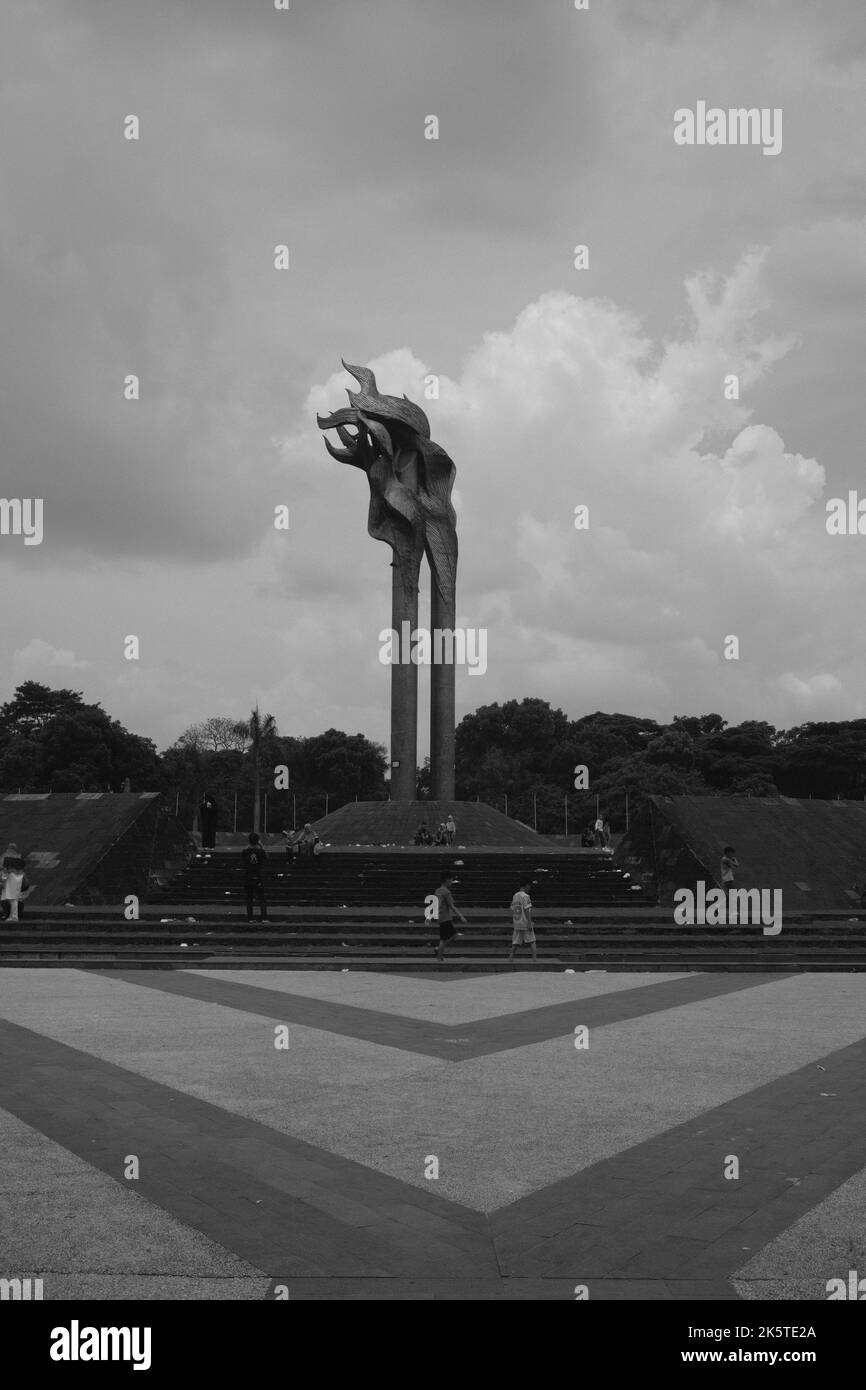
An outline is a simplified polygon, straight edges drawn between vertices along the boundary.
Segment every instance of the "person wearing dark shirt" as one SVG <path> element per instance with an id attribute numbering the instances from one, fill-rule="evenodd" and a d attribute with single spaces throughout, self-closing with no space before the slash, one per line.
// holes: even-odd
<path id="1" fill-rule="evenodd" d="M 207 791 L 203 796 L 200 806 L 200 815 L 202 831 L 202 838 L 201 843 L 203 849 L 215 849 L 215 838 L 218 816 L 218 808 L 215 798 Z"/>
<path id="2" fill-rule="evenodd" d="M 264 891 L 263 872 L 267 854 L 257 834 L 250 833 L 248 846 L 241 855 L 247 911 L 247 920 L 252 922 L 254 910 L 254 897 L 259 900 L 261 921 L 269 921 Z"/>
<path id="3" fill-rule="evenodd" d="M 451 889 L 457 880 L 447 875 L 435 893 L 438 903 L 439 943 L 436 949 L 436 958 L 440 963 L 444 958 L 444 950 L 446 942 L 452 939 L 456 934 L 454 923 L 455 915 L 466 926 L 467 920 L 455 905 Z"/>

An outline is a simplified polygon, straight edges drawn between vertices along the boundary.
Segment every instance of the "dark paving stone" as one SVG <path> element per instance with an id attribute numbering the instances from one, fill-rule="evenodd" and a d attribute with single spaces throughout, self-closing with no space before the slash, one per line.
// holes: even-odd
<path id="1" fill-rule="evenodd" d="M 616 1273 L 625 1277 L 703 1277 L 725 1281 L 757 1252 L 866 1164 L 866 1039 L 821 1058 L 822 1073 L 814 1062 L 531 1195 L 492 1215 L 491 1224 L 502 1269 L 511 1277 L 562 1276 L 577 1272 Z M 836 1090 L 846 1103 L 834 1112 L 832 1132 L 828 1133 L 826 1100 L 820 1092 Z M 740 1180 L 721 1179 L 724 1156 L 731 1152 L 740 1157 Z M 624 1206 L 611 1182 L 624 1180 L 627 1196 Z M 629 1199 L 640 1201 L 641 1211 L 636 1214 Z"/>
<path id="2" fill-rule="evenodd" d="M 444 984 L 462 983 L 479 979 L 487 978 L 488 972 L 464 972 L 457 974 L 431 971 L 424 973 L 413 971 L 396 970 L 390 973 L 402 978 L 411 978 Z M 375 965 L 370 965 L 371 972 L 375 974 Z"/>
<path id="3" fill-rule="evenodd" d="M 103 978 L 116 979 L 184 997 L 218 1004 L 280 1022 L 297 1024 L 449 1061 L 460 1061 L 493 1054 L 572 1034 L 576 1025 L 600 1027 L 779 981 L 797 978 L 790 974 L 694 974 L 678 980 L 642 986 L 459 1025 L 448 1025 L 259 987 L 255 985 L 180 972 L 134 970 L 101 972 Z"/>
<path id="4" fill-rule="evenodd" d="M 0 1029 L 4 1066 L 0 1072 L 0 1104 L 34 1128 L 121 1182 L 124 1155 L 135 1152 L 141 1165 L 134 1191 L 273 1276 L 290 1268 L 295 1275 L 386 1277 L 408 1275 L 493 1277 L 498 1271 L 484 1215 L 419 1189 L 181 1093 L 3 1020 Z M 119 1088 L 142 1108 L 129 1116 L 112 1103 Z M 82 1087 L 90 1091 L 85 1114 L 78 1102 Z M 57 1104 L 74 1097 L 74 1107 Z"/>

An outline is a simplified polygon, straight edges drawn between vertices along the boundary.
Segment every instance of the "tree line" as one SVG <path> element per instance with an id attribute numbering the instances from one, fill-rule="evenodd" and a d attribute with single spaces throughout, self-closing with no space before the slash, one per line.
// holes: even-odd
<path id="1" fill-rule="evenodd" d="M 616 829 L 624 829 L 626 804 L 634 815 L 650 794 L 739 795 L 862 799 L 866 793 L 866 721 L 812 722 L 782 731 L 761 720 L 729 726 L 720 714 L 675 716 L 667 725 L 642 717 L 597 711 L 574 720 L 542 699 L 527 698 L 483 706 L 463 718 L 456 731 L 457 798 L 485 801 L 545 833 L 562 834 L 567 807 L 570 832 L 578 832 L 599 805 Z M 236 798 L 239 831 L 263 822 L 267 794 L 267 829 L 274 830 L 316 819 L 350 801 L 388 799 L 387 751 L 364 736 L 331 729 L 309 738 L 281 734 L 273 715 L 253 709 L 246 717 L 212 716 L 186 729 L 160 754 L 152 741 L 131 732 L 80 693 L 26 681 L 0 709 L 0 792 L 121 791 L 128 780 L 133 791 L 161 790 L 186 824 L 191 826 L 205 790 L 221 804 L 221 828 L 232 828 Z M 428 761 L 418 770 L 417 796 L 430 797 Z M 588 768 L 589 789 L 575 791 L 575 768 Z"/>

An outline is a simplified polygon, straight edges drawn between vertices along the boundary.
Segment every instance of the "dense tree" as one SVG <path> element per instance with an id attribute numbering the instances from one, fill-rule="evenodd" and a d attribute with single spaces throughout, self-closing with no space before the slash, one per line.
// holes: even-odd
<path id="1" fill-rule="evenodd" d="M 649 795 L 706 795 L 711 790 L 696 771 L 652 760 L 647 753 L 637 753 L 604 774 L 594 786 L 595 792 L 608 809 L 622 806 L 626 792 L 629 796 L 632 812 L 636 811 Z"/>
<path id="2" fill-rule="evenodd" d="M 507 795 L 509 813 L 519 819 L 538 815 L 538 829 L 545 833 L 563 830 L 566 795 L 569 799 L 569 819 L 577 830 L 582 819 L 595 814 L 595 789 L 601 779 L 645 747 L 652 736 L 661 733 L 656 721 L 598 711 L 573 722 L 542 700 L 529 699 L 485 706 L 464 718 L 457 730 L 457 797 L 480 798 L 503 808 Z M 574 790 L 574 768 L 585 764 L 589 773 L 591 793 L 585 796 Z"/>
<path id="3" fill-rule="evenodd" d="M 53 717 L 63 710 L 82 707 L 83 701 L 81 693 L 66 689 L 54 690 L 35 681 L 25 681 L 15 691 L 12 700 L 0 706 L 0 745 L 14 737 L 32 737 L 38 734 Z"/>
<path id="4" fill-rule="evenodd" d="M 822 722 L 808 723 L 785 732 L 778 737 L 775 750 L 777 763 L 776 781 L 784 794 L 795 796 L 862 798 L 866 793 L 866 719 L 836 723 Z"/>
<path id="5" fill-rule="evenodd" d="M 97 704 L 84 704 L 79 694 L 65 690 L 53 692 L 34 682 L 25 682 L 0 712 L 0 787 L 36 791 L 93 791 L 120 790 L 127 776 L 138 791 L 158 788 L 159 766 L 153 742 L 129 732 Z"/>
<path id="6" fill-rule="evenodd" d="M 777 761 L 774 749 L 776 731 L 770 724 L 760 721 L 747 721 L 737 726 L 730 726 L 717 732 L 709 734 L 698 741 L 696 765 L 710 786 L 720 791 L 737 782 L 746 782 L 754 779 L 775 784 L 773 774 Z"/>
<path id="7" fill-rule="evenodd" d="M 725 728 L 727 721 L 721 716 L 715 713 L 701 716 L 673 716 L 672 727 L 681 730 L 686 733 L 694 740 L 704 736 L 720 732 Z"/>
<path id="8" fill-rule="evenodd" d="M 45 790 L 44 763 L 41 746 L 38 739 L 20 735 L 7 740 L 0 755 L 0 789 L 9 791 L 18 789 L 30 791 Z"/>
<path id="9" fill-rule="evenodd" d="M 482 707 L 462 720 L 456 732 L 457 798 L 494 800 L 504 792 L 520 793 L 537 784 L 560 787 L 560 796 L 571 784 L 570 774 L 576 747 L 567 715 L 540 699 L 527 699 Z"/>
<path id="10" fill-rule="evenodd" d="M 685 794 L 862 798 L 866 793 L 866 720 L 809 723 L 783 732 L 757 719 L 729 726 L 720 714 L 676 715 L 667 726 L 640 717 L 597 711 L 574 720 L 542 699 L 528 698 L 483 706 L 464 718 L 457 729 L 457 796 L 488 801 L 515 816 L 545 833 L 562 831 L 566 796 L 570 829 L 575 831 L 600 808 L 621 826 L 626 802 L 634 813 L 648 796 Z M 280 737 L 273 717 L 254 710 L 247 721 L 216 715 L 192 725 L 158 759 L 152 742 L 129 732 L 97 704 L 85 704 L 81 693 L 26 681 L 0 709 L 0 791 L 118 791 L 128 776 L 135 790 L 161 789 L 171 794 L 185 823 L 193 824 L 203 791 L 212 791 L 222 808 L 220 828 L 232 828 L 236 804 L 238 830 L 260 825 L 264 808 L 268 830 L 311 819 L 350 800 L 380 800 L 388 795 L 386 750 L 362 736 L 331 729 L 310 738 Z M 429 758 L 417 772 L 418 797 L 430 794 Z M 583 763 L 589 768 L 589 791 L 574 789 L 574 768 Z M 274 787 L 274 768 L 288 767 L 290 788 Z"/>
<path id="11" fill-rule="evenodd" d="M 203 790 L 211 791 L 220 806 L 220 830 L 233 828 L 234 808 L 237 801 L 237 829 L 244 831 L 255 825 L 255 808 L 258 803 L 260 827 L 271 832 L 317 818 L 351 800 L 385 799 L 384 773 L 387 765 L 385 751 L 359 734 L 352 735 L 333 729 L 307 739 L 283 737 L 260 715 L 258 760 L 252 755 L 253 743 L 250 732 L 246 734 L 247 753 L 232 750 L 208 751 L 196 741 L 176 744 L 162 755 L 163 789 L 172 796 L 185 823 L 193 824 Z M 275 787 L 275 769 L 284 766 L 289 770 L 289 788 Z M 248 731 L 250 726 L 243 721 L 239 726 Z"/>
<path id="12" fill-rule="evenodd" d="M 249 738 L 248 725 L 228 716 L 213 716 L 199 723 L 190 726 L 179 736 L 178 745 L 196 747 L 201 752 L 238 751 L 242 752 L 246 749 Z"/>
<path id="13" fill-rule="evenodd" d="M 634 755 L 637 758 L 643 757 L 650 766 L 660 764 L 688 772 L 695 768 L 696 752 L 695 740 L 680 728 L 663 729 L 658 735 L 647 740 L 643 753 Z"/>

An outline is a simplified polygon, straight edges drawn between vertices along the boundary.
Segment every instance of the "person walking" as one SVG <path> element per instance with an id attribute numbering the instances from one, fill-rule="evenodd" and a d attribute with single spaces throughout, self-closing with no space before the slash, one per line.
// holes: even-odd
<path id="1" fill-rule="evenodd" d="M 605 817 L 603 825 L 603 838 L 605 850 L 611 851 L 611 830 L 609 820 Z"/>
<path id="2" fill-rule="evenodd" d="M 263 872 L 267 854 L 257 833 L 250 833 L 248 837 L 249 843 L 241 855 L 246 901 L 247 922 L 252 922 L 254 913 L 254 899 L 258 898 L 260 906 L 260 915 L 263 922 L 269 921 L 264 889 Z"/>
<path id="3" fill-rule="evenodd" d="M 456 833 L 456 823 L 452 814 L 449 815 L 445 823 L 446 839 L 448 847 L 453 845 Z"/>
<path id="4" fill-rule="evenodd" d="M 722 886 L 725 891 L 733 888 L 735 879 L 734 869 L 740 867 L 735 854 L 735 848 L 729 845 L 724 847 L 721 862 L 721 874 Z"/>
<path id="5" fill-rule="evenodd" d="M 532 903 L 529 895 L 530 881 L 524 881 L 512 898 L 511 907 L 513 926 L 512 942 L 509 961 L 513 961 L 516 947 L 522 944 L 529 944 L 533 961 L 537 960 L 536 949 L 536 940 L 532 918 Z"/>
<path id="6" fill-rule="evenodd" d="M 202 838 L 201 843 L 203 849 L 215 849 L 215 838 L 218 816 L 218 806 L 216 801 L 209 791 L 205 793 L 199 806 L 202 831 Z"/>
<path id="7" fill-rule="evenodd" d="M 438 901 L 439 942 L 435 952 L 437 960 L 441 963 L 444 958 L 444 945 L 455 936 L 454 917 L 456 916 L 464 925 L 468 925 L 467 920 L 455 905 L 451 889 L 459 881 L 451 876 L 447 876 L 437 889 L 435 895 Z"/>

